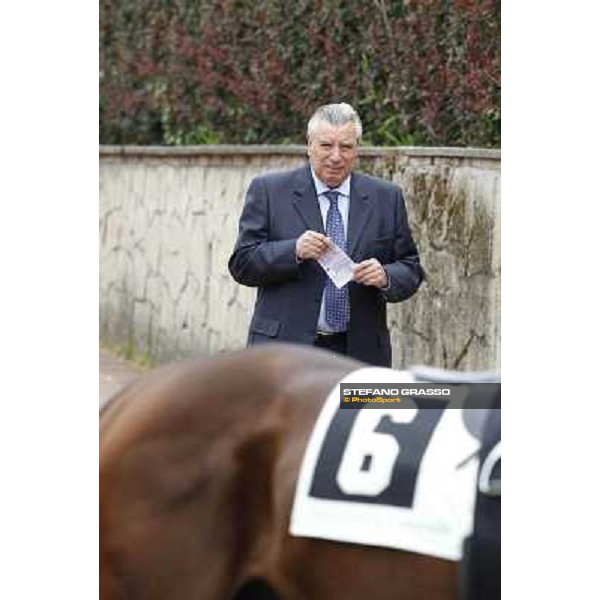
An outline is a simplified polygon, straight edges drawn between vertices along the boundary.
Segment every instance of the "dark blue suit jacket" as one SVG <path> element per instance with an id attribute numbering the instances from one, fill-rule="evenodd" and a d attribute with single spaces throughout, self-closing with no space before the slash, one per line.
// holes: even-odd
<path id="1" fill-rule="evenodd" d="M 295 254 L 296 239 L 307 229 L 325 233 L 311 171 L 308 165 L 299 169 L 257 177 L 250 184 L 240 220 L 239 236 L 229 263 L 230 273 L 238 283 L 259 288 L 248 338 L 248 345 L 272 341 L 313 344 L 326 277 L 325 273 L 315 260 L 297 262 Z M 376 257 L 387 271 L 391 289 L 384 292 L 372 286 L 349 282 L 350 318 L 348 330 L 348 355 L 374 365 L 391 367 L 391 348 L 386 319 L 386 302 L 399 302 L 413 295 L 421 283 L 423 275 L 417 250 L 411 235 L 402 193 L 397 186 L 380 179 L 354 172 L 351 177 L 347 246 L 347 252 L 355 262 Z"/>

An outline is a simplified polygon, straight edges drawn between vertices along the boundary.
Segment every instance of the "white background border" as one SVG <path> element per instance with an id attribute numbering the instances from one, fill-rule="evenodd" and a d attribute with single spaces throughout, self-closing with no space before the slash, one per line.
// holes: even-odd
<path id="1" fill-rule="evenodd" d="M 32 598 L 90 599 L 98 596 L 98 126 L 98 6 L 91 2 L 51 2 L 4 3 L 0 18 L 0 48 L 2 147 L 2 198 L 0 224 L 2 279 L 0 413 L 0 548 L 2 552 L 1 598 Z"/>
<path id="2" fill-rule="evenodd" d="M 598 491 L 598 392 L 595 375 L 599 372 L 598 331 L 598 244 L 600 240 L 598 126 L 600 100 L 598 80 L 599 38 L 596 5 L 580 1 L 571 3 L 503 3 L 502 34 L 502 403 L 503 470 L 502 531 L 502 589 L 504 598 L 587 598 L 597 589 Z"/>

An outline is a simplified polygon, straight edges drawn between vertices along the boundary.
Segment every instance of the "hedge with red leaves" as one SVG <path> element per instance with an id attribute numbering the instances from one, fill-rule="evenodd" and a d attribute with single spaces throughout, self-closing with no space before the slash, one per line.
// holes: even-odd
<path id="1" fill-rule="evenodd" d="M 110 144 L 287 143 L 303 143 L 307 117 L 322 103 L 345 100 L 355 106 L 363 120 L 366 143 L 377 145 L 419 145 L 500 147 L 500 1 L 490 0 L 389 0 L 197 0 L 100 0 L 100 142 Z"/>

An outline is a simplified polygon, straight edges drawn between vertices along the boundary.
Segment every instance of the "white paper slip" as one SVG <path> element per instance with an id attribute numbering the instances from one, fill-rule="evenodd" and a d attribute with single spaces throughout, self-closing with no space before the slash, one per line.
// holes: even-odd
<path id="1" fill-rule="evenodd" d="M 333 247 L 318 259 L 318 262 L 325 271 L 337 288 L 341 288 L 353 279 L 353 267 L 356 265 L 345 252 L 340 249 L 337 245 L 333 244 Z"/>

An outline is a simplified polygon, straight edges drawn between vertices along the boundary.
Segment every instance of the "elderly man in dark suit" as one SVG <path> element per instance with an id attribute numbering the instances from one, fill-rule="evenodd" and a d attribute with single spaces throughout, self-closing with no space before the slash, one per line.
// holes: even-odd
<path id="1" fill-rule="evenodd" d="M 386 319 L 386 303 L 403 301 L 415 293 L 424 277 L 419 256 L 410 231 L 402 192 L 396 185 L 354 171 L 362 129 L 360 118 L 350 105 L 342 103 L 321 106 L 309 120 L 307 133 L 309 165 L 299 169 L 257 177 L 250 183 L 239 225 L 239 236 L 229 263 L 230 273 L 238 283 L 258 288 L 254 313 L 250 326 L 248 345 L 277 341 L 315 345 L 375 365 L 391 367 L 391 344 Z M 352 280 L 338 290 L 318 262 L 334 245 L 345 251 L 355 263 Z"/>

